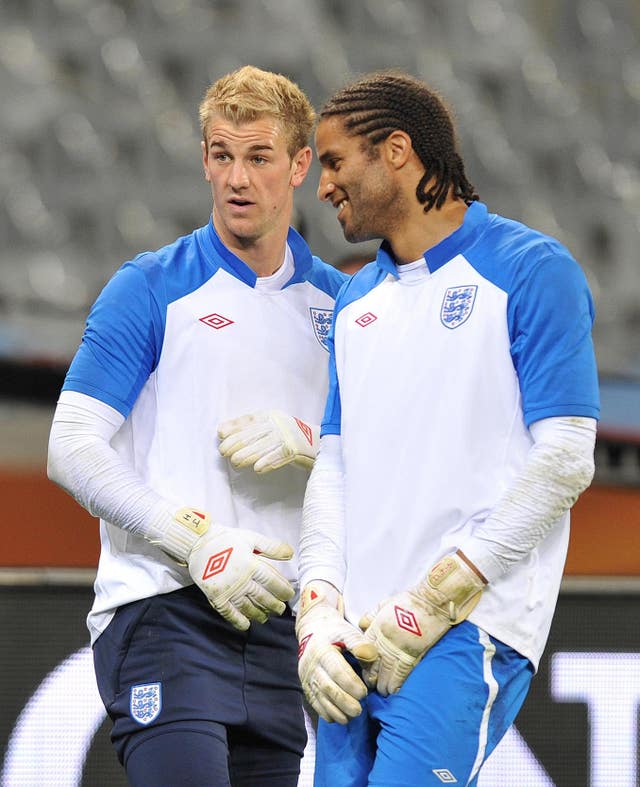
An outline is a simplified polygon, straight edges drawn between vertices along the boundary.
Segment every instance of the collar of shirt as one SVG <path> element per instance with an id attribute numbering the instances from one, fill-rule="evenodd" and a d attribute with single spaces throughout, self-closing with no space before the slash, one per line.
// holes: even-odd
<path id="1" fill-rule="evenodd" d="M 467 247 L 472 236 L 476 233 L 478 228 L 487 220 L 487 206 L 483 203 L 474 200 L 468 207 L 462 225 L 456 230 L 433 247 L 425 251 L 423 255 L 429 271 L 433 273 Z M 375 263 L 386 272 L 398 277 L 398 270 L 389 246 L 385 240 L 379 249 Z"/>
<path id="2" fill-rule="evenodd" d="M 201 236 L 205 246 L 210 248 L 216 257 L 222 259 L 226 268 L 232 272 L 235 276 L 251 287 L 256 287 L 257 275 L 247 264 L 225 246 L 215 230 L 211 217 L 207 226 L 203 228 Z M 286 286 L 305 280 L 306 275 L 312 266 L 312 255 L 306 242 L 291 226 L 288 232 L 287 243 L 293 255 L 293 274 L 287 282 Z"/>

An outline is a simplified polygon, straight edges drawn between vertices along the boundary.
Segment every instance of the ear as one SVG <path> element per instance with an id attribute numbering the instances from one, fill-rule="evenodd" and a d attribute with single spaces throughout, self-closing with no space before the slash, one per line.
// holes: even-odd
<path id="1" fill-rule="evenodd" d="M 391 166 L 398 169 L 404 166 L 410 158 L 413 151 L 411 137 L 405 132 L 401 130 L 394 130 L 384 141 L 386 157 Z"/>
<path id="2" fill-rule="evenodd" d="M 290 182 L 293 188 L 296 188 L 302 184 L 309 170 L 312 159 L 312 149 L 308 146 L 298 151 L 293 158 L 292 163 L 292 172 Z"/>
<path id="3" fill-rule="evenodd" d="M 207 147 L 205 141 L 201 141 L 200 143 L 202 154 L 202 160 L 205 180 L 208 182 L 210 179 L 208 171 L 208 152 Z"/>

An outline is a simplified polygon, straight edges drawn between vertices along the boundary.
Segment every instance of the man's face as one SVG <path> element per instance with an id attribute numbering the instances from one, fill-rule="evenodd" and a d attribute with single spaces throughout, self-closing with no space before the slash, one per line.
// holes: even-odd
<path id="1" fill-rule="evenodd" d="M 347 241 L 355 243 L 377 238 L 388 238 L 392 229 L 397 223 L 397 217 L 401 194 L 383 155 L 372 155 L 372 151 L 364 146 L 364 138 L 360 136 L 349 136 L 340 117 L 329 117 L 319 122 L 315 137 L 316 150 L 322 168 L 317 195 L 320 200 L 331 202 L 338 212 L 337 217 Z"/>
<path id="2" fill-rule="evenodd" d="M 280 122 L 274 118 L 266 117 L 238 125 L 216 114 L 207 128 L 206 141 L 202 141 L 204 176 L 210 184 L 213 198 L 213 221 L 217 232 L 227 247 L 244 249 L 277 232 L 285 233 L 290 221 L 294 188 L 302 183 L 309 167 L 311 156 L 309 147 L 299 151 L 291 160 L 287 147 L 287 138 Z"/>

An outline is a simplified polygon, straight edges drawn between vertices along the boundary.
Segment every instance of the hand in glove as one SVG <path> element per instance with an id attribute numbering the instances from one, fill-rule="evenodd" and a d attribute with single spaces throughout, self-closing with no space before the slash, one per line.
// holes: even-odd
<path id="1" fill-rule="evenodd" d="M 237 629 L 246 631 L 252 621 L 264 623 L 270 614 L 283 614 L 286 602 L 294 596 L 294 588 L 268 560 L 289 560 L 294 553 L 291 546 L 250 530 L 230 528 L 212 524 L 209 515 L 184 507 L 178 512 L 161 537 L 152 540 L 172 557 L 188 567 L 190 575 L 217 612 Z"/>
<path id="2" fill-rule="evenodd" d="M 364 615 L 360 621 L 360 626 L 366 633 L 366 637 L 377 649 L 379 656 L 374 663 L 363 669 L 363 676 L 367 684 L 384 696 L 398 691 L 411 671 L 424 655 L 450 628 L 466 619 L 478 602 L 486 584 L 481 578 L 459 554 L 449 554 L 437 563 L 417 586 L 386 599 L 374 611 Z"/>
<path id="3" fill-rule="evenodd" d="M 342 597 L 335 587 L 327 582 L 316 579 L 305 586 L 302 593 L 296 624 L 296 631 L 299 643 L 299 674 L 303 689 L 310 704 L 324 720 L 344 724 L 361 713 L 360 700 L 366 696 L 367 688 L 351 667 L 342 653 L 348 649 L 363 665 L 371 664 L 377 655 L 375 647 L 366 641 L 361 631 L 346 621 L 343 615 Z"/>
<path id="4" fill-rule="evenodd" d="M 269 410 L 246 415 L 221 423 L 218 428 L 218 435 L 222 441 L 219 446 L 219 450 L 222 455 L 229 458 L 235 469 L 252 465 L 256 473 L 265 473 L 293 462 L 305 468 L 312 468 L 318 449 L 319 427 L 309 425 L 299 419 L 277 410 Z"/>

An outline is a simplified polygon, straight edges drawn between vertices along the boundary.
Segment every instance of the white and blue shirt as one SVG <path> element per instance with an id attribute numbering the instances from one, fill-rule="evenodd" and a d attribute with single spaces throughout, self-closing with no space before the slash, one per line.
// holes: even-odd
<path id="1" fill-rule="evenodd" d="M 427 252 L 421 265 L 397 266 L 384 243 L 375 259 L 345 284 L 336 301 L 334 324 L 330 337 L 330 387 L 321 434 L 340 434 L 345 468 L 346 576 L 344 592 L 347 617 L 354 623 L 381 600 L 418 582 L 441 556 L 453 550 L 483 522 L 525 464 L 532 441 L 529 424 L 553 416 L 599 417 L 598 381 L 591 334 L 594 310 L 586 279 L 577 263 L 559 242 L 512 220 L 488 213 L 485 205 L 474 201 L 467 210 L 461 227 Z M 488 588 L 469 619 L 537 664 L 547 638 L 566 557 L 569 532 L 568 512 L 534 551 Z"/>
<path id="2" fill-rule="evenodd" d="M 296 545 L 298 541 L 302 501 L 308 474 L 298 466 L 287 466 L 261 477 L 250 468 L 236 471 L 218 452 L 217 424 L 256 410 L 279 409 L 312 424 L 320 422 L 327 391 L 327 336 L 332 319 L 335 295 L 346 276 L 312 255 L 306 243 L 293 229 L 289 230 L 287 260 L 273 276 L 258 279 L 253 271 L 222 244 L 211 222 L 158 251 L 144 253 L 122 266 L 107 284 L 89 314 L 82 342 L 66 376 L 63 390 L 87 394 L 117 409 L 126 419 L 111 444 L 150 487 L 178 507 L 191 506 L 209 511 L 214 521 L 229 527 L 248 528 Z M 192 583 L 188 572 L 140 537 L 103 521 L 101 525 L 101 554 L 95 586 L 96 598 L 88 623 L 94 637 L 105 628 L 117 607 L 137 599 L 174 590 Z M 291 581 L 297 578 L 296 558 L 278 567 Z"/>

